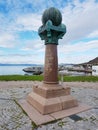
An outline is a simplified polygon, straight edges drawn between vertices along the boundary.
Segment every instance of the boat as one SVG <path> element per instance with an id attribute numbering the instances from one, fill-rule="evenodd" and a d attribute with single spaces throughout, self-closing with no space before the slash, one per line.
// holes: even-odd
<path id="1" fill-rule="evenodd" d="M 28 67 L 23 69 L 23 71 L 27 73 L 31 73 L 35 75 L 42 74 L 43 72 L 43 67 L 39 66 L 34 66 L 36 67 Z"/>

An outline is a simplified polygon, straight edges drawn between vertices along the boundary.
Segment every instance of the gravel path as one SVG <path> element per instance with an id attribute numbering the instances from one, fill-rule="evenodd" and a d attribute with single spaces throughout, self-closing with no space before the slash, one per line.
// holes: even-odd
<path id="1" fill-rule="evenodd" d="M 71 88 L 71 94 L 78 99 L 78 101 L 82 103 L 87 104 L 94 107 L 94 108 L 88 111 L 83 112 L 78 114 L 77 115 L 79 119 L 73 119 L 70 117 L 65 118 L 56 122 L 44 125 L 39 126 L 41 127 L 35 128 L 34 129 L 34 125 L 30 119 L 17 103 L 18 100 L 21 99 L 26 98 L 27 94 L 32 91 L 32 86 L 38 82 L 34 81 L 36 82 L 28 81 L 13 81 L 3 82 L 4 81 L 0 82 L 0 130 L 41 130 L 98 130 L 98 82 L 94 83 L 90 82 L 69 82 L 63 83 L 67 86 L 70 86 Z"/>

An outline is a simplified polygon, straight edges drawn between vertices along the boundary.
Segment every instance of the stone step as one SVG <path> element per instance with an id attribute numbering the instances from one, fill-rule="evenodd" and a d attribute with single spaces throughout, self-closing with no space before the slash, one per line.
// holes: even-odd
<path id="1" fill-rule="evenodd" d="M 40 84 L 37 86 L 33 86 L 33 92 L 45 98 L 53 98 L 61 96 L 70 95 L 70 87 L 66 86 L 63 87 L 62 85 L 58 84 L 51 84 L 53 85 L 45 84 Z"/>
<path id="2" fill-rule="evenodd" d="M 61 111 L 61 110 L 70 108 L 78 106 L 78 103 L 76 99 L 70 95 L 57 97 L 53 98 L 45 98 L 33 92 L 32 92 L 28 95 L 27 100 L 33 107 L 34 107 L 42 114 L 47 114 L 52 113 L 57 111 Z"/>

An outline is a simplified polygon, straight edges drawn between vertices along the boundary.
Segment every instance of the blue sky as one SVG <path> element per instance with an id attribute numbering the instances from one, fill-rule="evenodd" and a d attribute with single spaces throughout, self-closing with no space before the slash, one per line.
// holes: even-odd
<path id="1" fill-rule="evenodd" d="M 59 40 L 58 51 L 58 58 L 59 63 L 79 63 L 86 62 L 98 56 L 98 4 L 98 0 L 57 0 L 59 1 L 53 0 L 47 0 L 49 1 L 43 0 L 0 0 L 0 63 L 31 63 L 44 64 L 45 47 L 44 42 L 45 41 L 41 41 L 40 37 L 38 35 L 38 29 L 42 24 L 41 20 L 42 14 L 45 9 L 50 7 L 54 7 L 58 8 L 61 12 L 62 13 L 63 21 L 62 22 L 66 25 L 67 29 L 67 33 L 65 35 L 62 40 Z"/>

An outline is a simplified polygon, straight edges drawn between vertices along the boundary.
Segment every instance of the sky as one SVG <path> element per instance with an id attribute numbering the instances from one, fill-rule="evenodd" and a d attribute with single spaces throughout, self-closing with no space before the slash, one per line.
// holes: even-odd
<path id="1" fill-rule="evenodd" d="M 66 25 L 67 31 L 63 38 L 64 39 L 59 40 L 58 51 L 58 62 L 61 63 L 73 63 L 75 64 L 87 62 L 92 59 L 93 59 L 98 56 L 98 0 L 0 0 L 0 63 L 12 63 L 16 64 L 20 63 L 25 64 L 23 63 L 32 64 L 44 64 L 45 50 L 45 48 L 44 41 L 41 40 L 38 34 L 38 29 L 42 24 L 41 18 L 44 10 L 51 7 L 55 7 L 59 9 L 62 14 L 62 23 Z"/>

